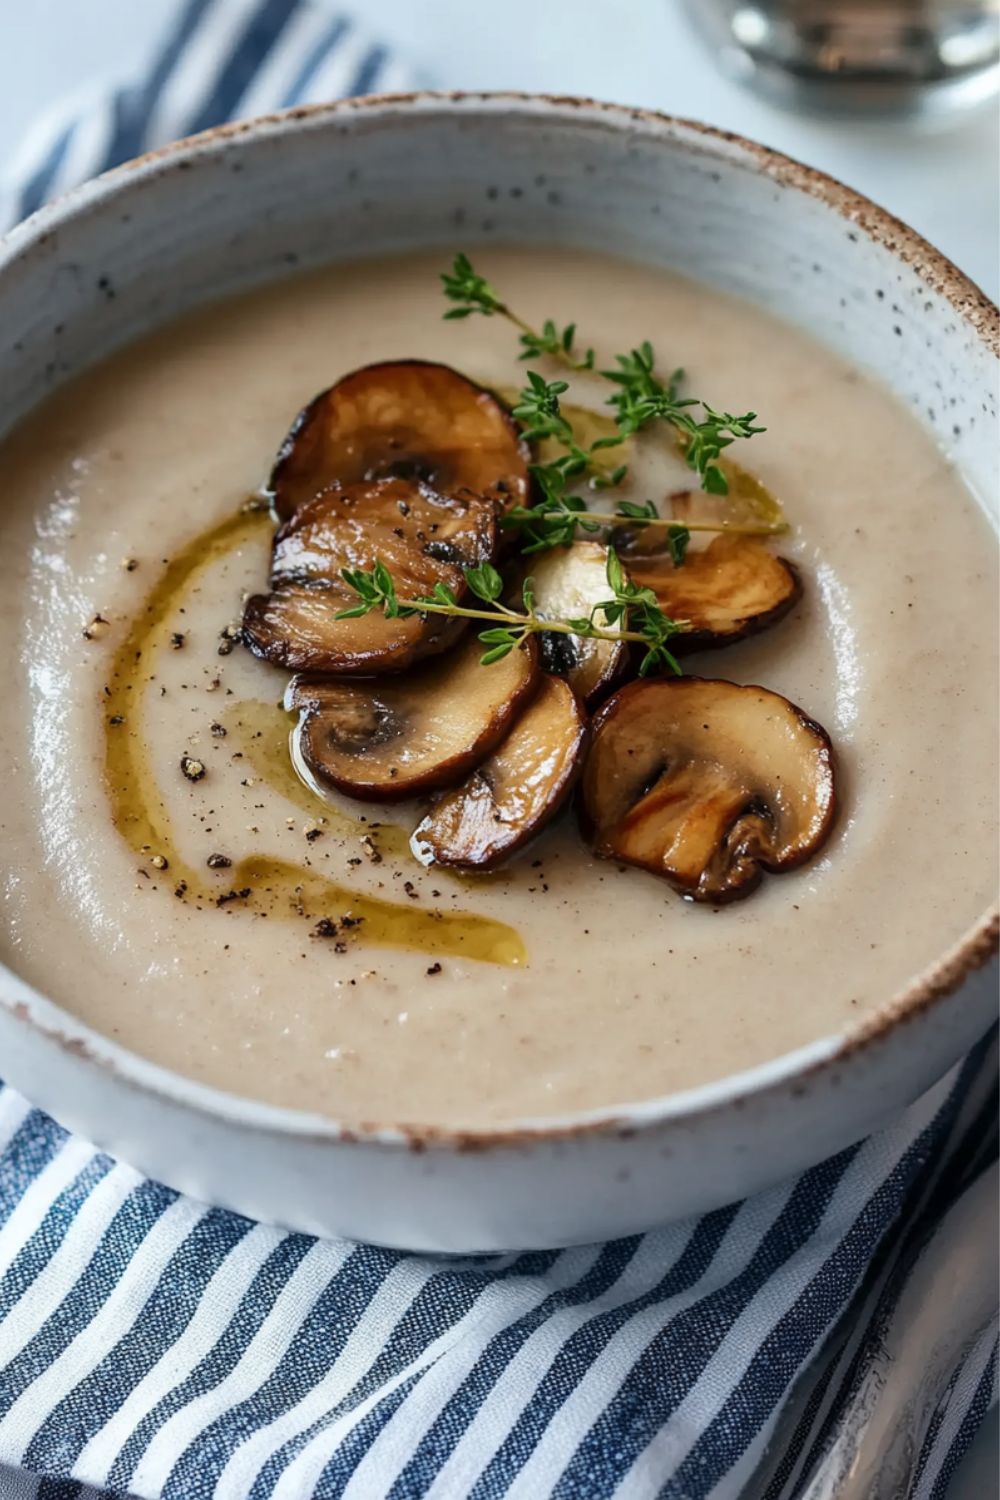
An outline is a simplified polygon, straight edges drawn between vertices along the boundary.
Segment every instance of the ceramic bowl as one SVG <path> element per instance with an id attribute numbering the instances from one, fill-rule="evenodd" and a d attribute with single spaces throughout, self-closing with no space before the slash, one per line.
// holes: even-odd
<path id="1" fill-rule="evenodd" d="M 13 423 L 62 379 L 193 305 L 307 265 L 361 253 L 498 240 L 598 247 L 676 268 L 801 324 L 894 389 L 949 451 L 980 494 L 996 496 L 997 313 L 972 284 L 910 230 L 832 180 L 744 140 L 651 113 L 570 99 L 424 95 L 360 100 L 232 125 L 155 152 L 81 188 L 14 231 L 0 249 L 0 422 Z M 474 1135 L 393 1130 L 352 1133 L 329 1119 L 247 1101 L 200 1086 L 119 1049 L 7 972 L 0 976 L 0 1069 L 11 1083 L 70 1127 L 154 1177 L 202 1199 L 304 1231 L 448 1252 L 555 1246 L 622 1235 L 742 1197 L 858 1139 L 931 1084 L 987 1028 L 993 987 L 979 970 L 996 944 L 997 914 L 988 913 L 856 1032 L 831 1036 L 736 1077 L 626 1109 Z"/>

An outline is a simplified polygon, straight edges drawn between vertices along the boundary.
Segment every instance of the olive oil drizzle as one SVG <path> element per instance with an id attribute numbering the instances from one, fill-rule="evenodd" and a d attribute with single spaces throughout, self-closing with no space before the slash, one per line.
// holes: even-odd
<path id="1" fill-rule="evenodd" d="M 339 809 L 320 792 L 313 790 L 296 770 L 290 746 L 298 716 L 278 705 L 260 700 L 240 700 L 230 704 L 219 714 L 219 720 L 255 775 L 288 801 L 311 817 L 316 817 L 320 810 L 331 830 L 346 837 L 362 838 L 368 836 L 375 840 L 380 853 L 415 861 L 406 830 L 398 825 L 366 817 L 353 817 Z"/>
<path id="2" fill-rule="evenodd" d="M 234 862 L 212 882 L 179 856 L 167 808 L 150 766 L 143 729 L 143 699 L 157 635 L 174 614 L 189 583 L 201 568 L 258 534 L 268 516 L 252 511 L 233 514 L 195 537 L 171 559 L 113 656 L 105 701 L 105 780 L 114 825 L 141 861 L 144 872 L 171 886 L 179 898 L 199 909 L 215 908 L 221 901 L 260 914 L 344 924 L 337 931 L 367 946 L 383 946 L 508 965 L 523 964 L 528 956 L 521 936 L 508 925 L 468 912 L 423 908 L 353 891 L 305 867 L 266 854 Z M 277 792 L 315 815 L 318 801 L 300 781 L 281 747 L 288 740 L 276 723 L 278 710 L 268 710 L 269 732 L 246 735 L 244 755 Z M 361 838 L 371 827 L 337 813 L 337 821 Z M 245 722 L 255 711 L 246 703 L 230 707 L 232 720 Z M 403 831 L 384 826 L 379 836 L 394 847 Z"/>

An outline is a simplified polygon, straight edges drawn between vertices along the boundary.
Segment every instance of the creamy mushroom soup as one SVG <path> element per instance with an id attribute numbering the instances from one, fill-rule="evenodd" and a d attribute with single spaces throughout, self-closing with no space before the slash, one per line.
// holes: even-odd
<path id="1" fill-rule="evenodd" d="M 244 505 L 266 477 L 295 412 L 345 373 L 376 360 L 435 359 L 496 390 L 522 382 L 515 331 L 499 317 L 444 321 L 439 275 L 447 254 L 367 263 L 298 279 L 197 314 L 120 354 L 58 394 L 4 443 L 0 566 L 7 647 L 3 662 L 3 958 L 16 972 L 108 1037 L 176 1071 L 231 1091 L 356 1122 L 483 1125 L 632 1102 L 718 1078 L 865 1019 L 964 932 L 989 901 L 994 887 L 995 549 L 982 513 L 944 457 L 889 394 L 796 331 L 712 291 L 630 264 L 561 252 L 491 250 L 480 268 L 527 320 L 575 321 L 601 363 L 647 339 L 717 409 L 758 412 L 766 429 L 737 455 L 785 506 L 791 529 L 767 549 L 795 565 L 778 573 L 784 619 L 754 638 L 682 659 L 686 674 L 759 685 L 792 701 L 811 755 L 826 757 L 814 720 L 830 734 L 837 767 L 839 818 L 821 851 L 736 904 L 689 903 L 649 871 L 616 862 L 632 852 L 616 826 L 599 860 L 579 833 L 579 788 L 549 827 L 480 874 L 419 862 L 408 845 L 427 800 L 357 800 L 316 779 L 288 747 L 296 715 L 283 707 L 290 671 L 253 656 L 239 638 L 245 597 L 266 592 L 273 519 Z M 693 479 L 672 443 L 653 438 L 635 443 L 622 497 L 657 500 Z M 480 696 L 508 715 L 529 668 L 510 662 L 467 667 L 458 715 Z M 529 710 L 575 756 L 581 729 L 553 688 Z M 446 849 L 461 833 L 448 798 L 428 825 L 423 849 Z M 597 412 L 609 393 L 598 375 L 578 373 L 565 399 Z M 518 775 L 518 742 L 490 732 L 507 756 L 496 776 Z M 375 748 L 360 758 L 376 781 L 382 773 Z M 452 733 L 454 755 L 468 751 L 471 733 Z M 580 691 L 602 688 L 603 658 Z M 508 672 L 486 688 L 474 673 Z"/>

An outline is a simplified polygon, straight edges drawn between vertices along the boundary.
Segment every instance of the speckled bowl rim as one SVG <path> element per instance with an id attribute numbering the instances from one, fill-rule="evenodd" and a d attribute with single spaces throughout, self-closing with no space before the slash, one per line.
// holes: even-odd
<path id="1" fill-rule="evenodd" d="M 1 965 L 2 1004 L 64 1050 L 112 1072 L 122 1083 L 234 1125 L 316 1141 L 348 1142 L 393 1148 L 481 1151 L 604 1135 L 623 1137 L 675 1121 L 727 1109 L 792 1081 L 805 1082 L 881 1042 L 901 1025 L 940 1005 L 996 953 L 1000 944 L 1000 905 L 989 908 L 948 950 L 869 1017 L 843 1033 L 822 1038 L 756 1066 L 698 1086 L 645 1100 L 478 1129 L 360 1122 L 348 1126 L 322 1114 L 273 1105 L 205 1085 L 141 1057 L 86 1026 Z M 650 136 L 702 148 L 706 155 L 737 163 L 825 202 L 856 228 L 856 233 L 887 250 L 950 304 L 992 354 L 1000 359 L 1000 310 L 977 285 L 911 227 L 833 177 L 736 133 L 657 111 L 572 96 L 503 91 L 420 91 L 378 94 L 294 108 L 225 124 L 143 154 L 58 197 L 0 238 L 0 252 L 19 254 L 76 214 L 114 196 L 122 182 L 243 137 L 260 137 L 332 118 L 381 112 L 404 118 L 408 110 L 481 110 L 572 119 L 576 115 L 615 131 L 647 127 Z"/>

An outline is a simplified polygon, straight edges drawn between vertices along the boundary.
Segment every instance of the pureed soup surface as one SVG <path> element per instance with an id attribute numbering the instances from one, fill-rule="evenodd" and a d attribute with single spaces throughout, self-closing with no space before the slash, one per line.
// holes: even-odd
<path id="1" fill-rule="evenodd" d="M 994 549 L 985 521 L 959 478 L 893 398 L 803 336 L 750 308 L 651 269 L 578 254 L 492 250 L 478 266 L 526 318 L 576 321 L 602 362 L 648 337 L 665 365 L 684 364 L 690 391 L 734 412 L 754 407 L 768 428 L 737 455 L 783 499 L 793 528 L 775 547 L 801 566 L 806 592 L 790 618 L 753 640 L 685 660 L 687 672 L 764 684 L 799 704 L 830 731 L 838 756 L 841 818 L 819 858 L 722 910 L 688 904 L 652 875 L 592 858 L 569 810 L 497 876 L 464 878 L 417 865 L 406 846 L 420 809 L 317 798 L 290 770 L 284 674 L 219 635 L 239 621 L 244 593 L 264 587 L 272 528 L 267 516 L 239 516 L 298 408 L 345 372 L 375 359 L 441 359 L 488 385 L 522 381 L 514 331 L 499 318 L 445 322 L 438 278 L 446 253 L 332 269 L 197 314 L 113 359 L 57 396 L 4 444 L 0 567 L 7 650 L 3 659 L 3 960 L 105 1035 L 164 1065 L 224 1089 L 353 1121 L 483 1124 L 635 1101 L 739 1071 L 864 1018 L 957 939 L 993 896 Z M 643 437 L 627 496 L 660 498 L 686 478 L 668 444 Z M 313 935 L 319 918 L 365 917 L 346 945 Z M 573 380 L 573 400 L 599 409 L 609 387 L 587 375 Z M 181 774 L 184 755 L 206 768 L 197 782 Z"/>

